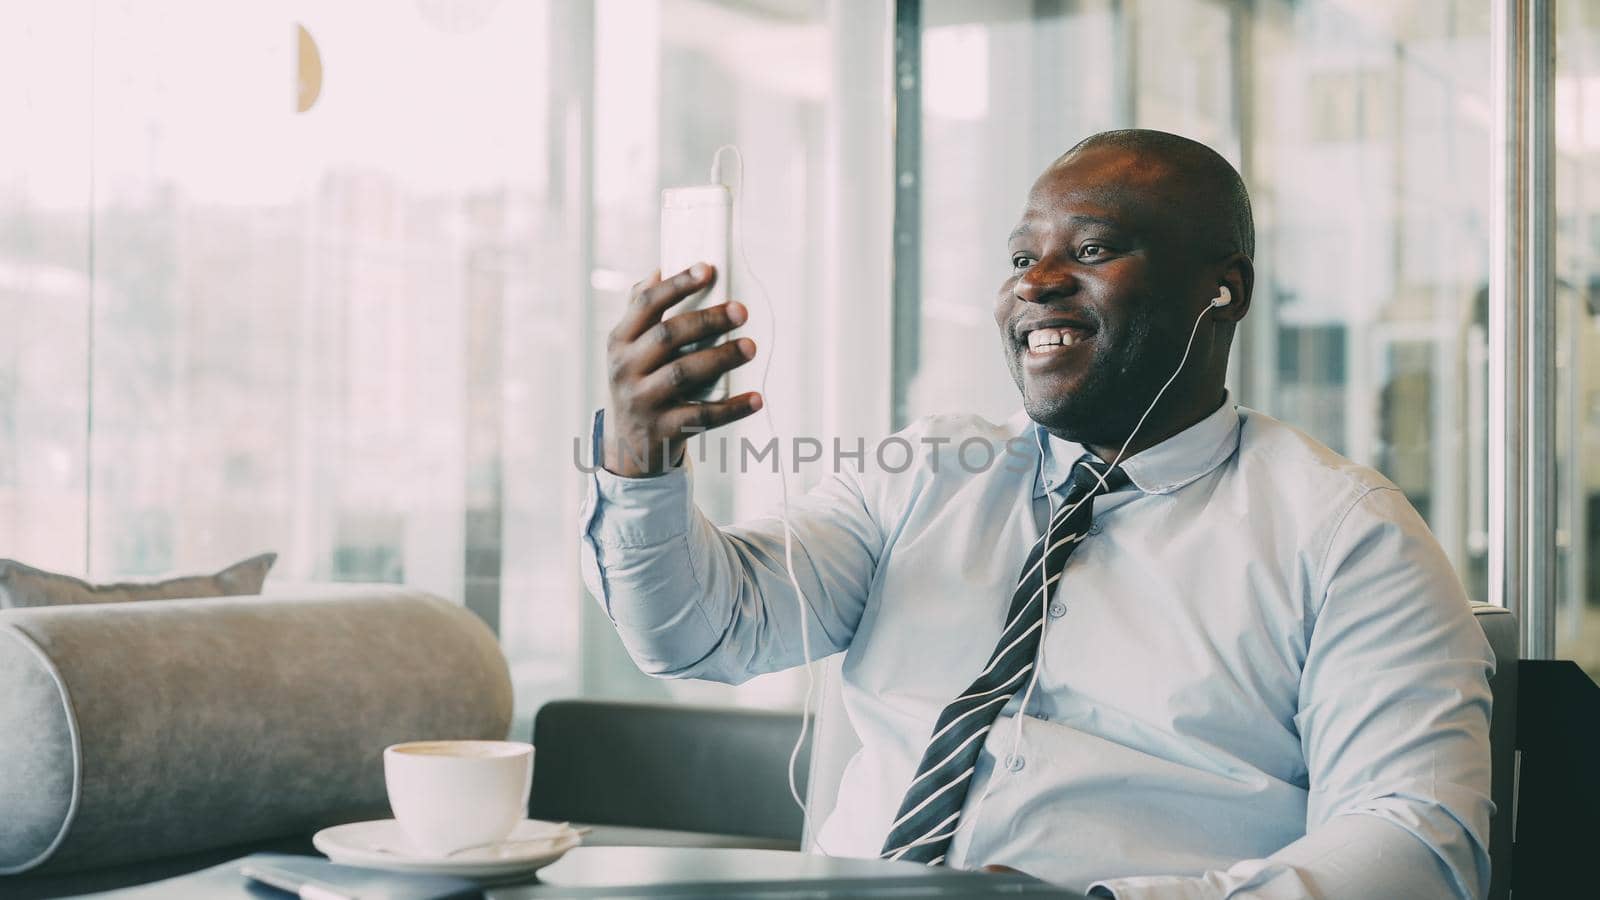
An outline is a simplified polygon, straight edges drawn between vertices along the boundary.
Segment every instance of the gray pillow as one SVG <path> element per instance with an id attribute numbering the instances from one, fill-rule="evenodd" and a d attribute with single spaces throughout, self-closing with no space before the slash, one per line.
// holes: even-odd
<path id="1" fill-rule="evenodd" d="M 269 552 L 241 561 L 212 575 L 186 576 L 155 582 L 132 582 L 103 585 L 94 585 L 75 577 L 37 569 L 13 560 L 0 559 L 0 609 L 135 601 L 158 599 L 178 599 L 259 594 L 270 569 L 276 559 L 276 553 Z"/>

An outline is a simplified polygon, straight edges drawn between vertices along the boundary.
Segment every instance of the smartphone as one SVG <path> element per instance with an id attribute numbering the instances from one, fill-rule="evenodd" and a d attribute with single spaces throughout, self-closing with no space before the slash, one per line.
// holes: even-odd
<path id="1" fill-rule="evenodd" d="M 710 184 L 664 189 L 662 193 L 660 236 L 660 270 L 663 278 L 667 278 L 700 261 L 715 266 L 716 278 L 712 285 L 674 306 L 666 315 L 670 316 L 725 302 L 729 298 L 731 282 L 732 196 L 726 185 Z M 718 383 L 706 389 L 696 400 L 728 397 L 729 380 L 725 375 Z M 687 353 L 713 346 L 725 339 L 724 335 L 698 342 L 682 349 Z"/>

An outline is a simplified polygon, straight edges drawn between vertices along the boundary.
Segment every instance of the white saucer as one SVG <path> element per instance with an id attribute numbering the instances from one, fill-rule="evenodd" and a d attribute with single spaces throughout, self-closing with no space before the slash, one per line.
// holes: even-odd
<path id="1" fill-rule="evenodd" d="M 568 825 L 536 820 L 524 820 L 499 844 L 468 850 L 449 857 L 423 855 L 414 849 L 395 820 L 386 819 L 353 823 L 323 829 L 313 836 L 313 846 L 338 864 L 411 872 L 453 875 L 474 878 L 493 878 L 531 873 L 556 860 L 581 842 L 581 835 Z"/>

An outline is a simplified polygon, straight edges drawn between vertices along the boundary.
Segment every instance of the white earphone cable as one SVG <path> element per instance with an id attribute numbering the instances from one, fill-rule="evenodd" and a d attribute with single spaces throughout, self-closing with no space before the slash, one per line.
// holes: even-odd
<path id="1" fill-rule="evenodd" d="M 1023 721 L 1044 661 L 1051 594 L 1048 567 L 1041 564 L 1039 568 L 1043 598 L 1041 608 L 1039 649 L 1020 704 L 1014 717 L 1014 729 L 1011 749 L 1002 762 L 1016 757 L 1021 750 Z M 1206 307 L 1196 319 L 1180 362 L 1138 421 L 1108 468 L 1113 470 L 1121 461 L 1148 417 L 1186 366 L 1199 326 L 1207 314 L 1220 305 L 1214 302 Z M 958 823 L 958 828 L 977 822 L 995 779 L 995 774 L 992 770 L 970 816 L 962 816 Z M 1047 491 L 1047 507 L 1050 511 L 1044 538 L 1046 548 L 1050 547 L 1055 517 L 1053 495 Z M 1035 436 L 1040 453 L 1038 475 L 1041 481 L 1045 478 L 1043 441 L 1036 427 Z M 1069 516 L 1094 495 L 1088 495 L 1078 501 L 1061 516 Z M 1102 488 L 1106 486 L 1104 476 L 1097 476 Z"/>
<path id="2" fill-rule="evenodd" d="M 735 159 L 737 191 L 734 207 L 735 225 L 741 265 L 757 288 L 766 311 L 769 324 L 766 356 L 761 373 L 759 387 L 767 422 L 777 447 L 773 455 L 780 475 L 781 495 L 780 516 L 784 539 L 784 560 L 786 573 L 796 598 L 802 654 L 807 678 L 801 728 L 790 755 L 787 769 L 789 790 L 803 817 L 808 813 L 806 801 L 800 796 L 796 774 L 798 758 L 809 732 L 815 686 L 815 677 L 807 617 L 808 605 L 795 573 L 793 561 L 793 532 L 789 518 L 789 487 L 776 426 L 766 394 L 776 341 L 775 309 L 767 290 L 749 263 L 745 246 L 743 225 L 744 169 L 742 154 L 736 145 L 726 144 L 714 151 L 711 173 L 712 184 L 721 184 L 721 156 L 724 151 L 731 151 Z"/>

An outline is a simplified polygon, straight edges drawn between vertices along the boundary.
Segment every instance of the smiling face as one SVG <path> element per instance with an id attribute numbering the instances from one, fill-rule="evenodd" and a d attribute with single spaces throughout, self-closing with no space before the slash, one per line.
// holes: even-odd
<path id="1" fill-rule="evenodd" d="M 1217 293 L 1218 280 L 1199 241 L 1182 229 L 1188 197 L 1167 168 L 1123 147 L 1092 147 L 1070 153 L 1045 172 L 1032 187 L 1024 213 L 1009 242 L 1010 273 L 997 295 L 995 314 L 1007 360 L 1029 415 L 1056 435 L 1088 445 L 1120 445 L 1178 365 L 1196 318 Z M 1163 438 L 1162 419 L 1204 417 L 1220 400 L 1222 371 L 1214 365 L 1219 355 L 1225 368 L 1228 334 L 1202 324 L 1184 374 L 1164 398 L 1146 429 Z"/>

